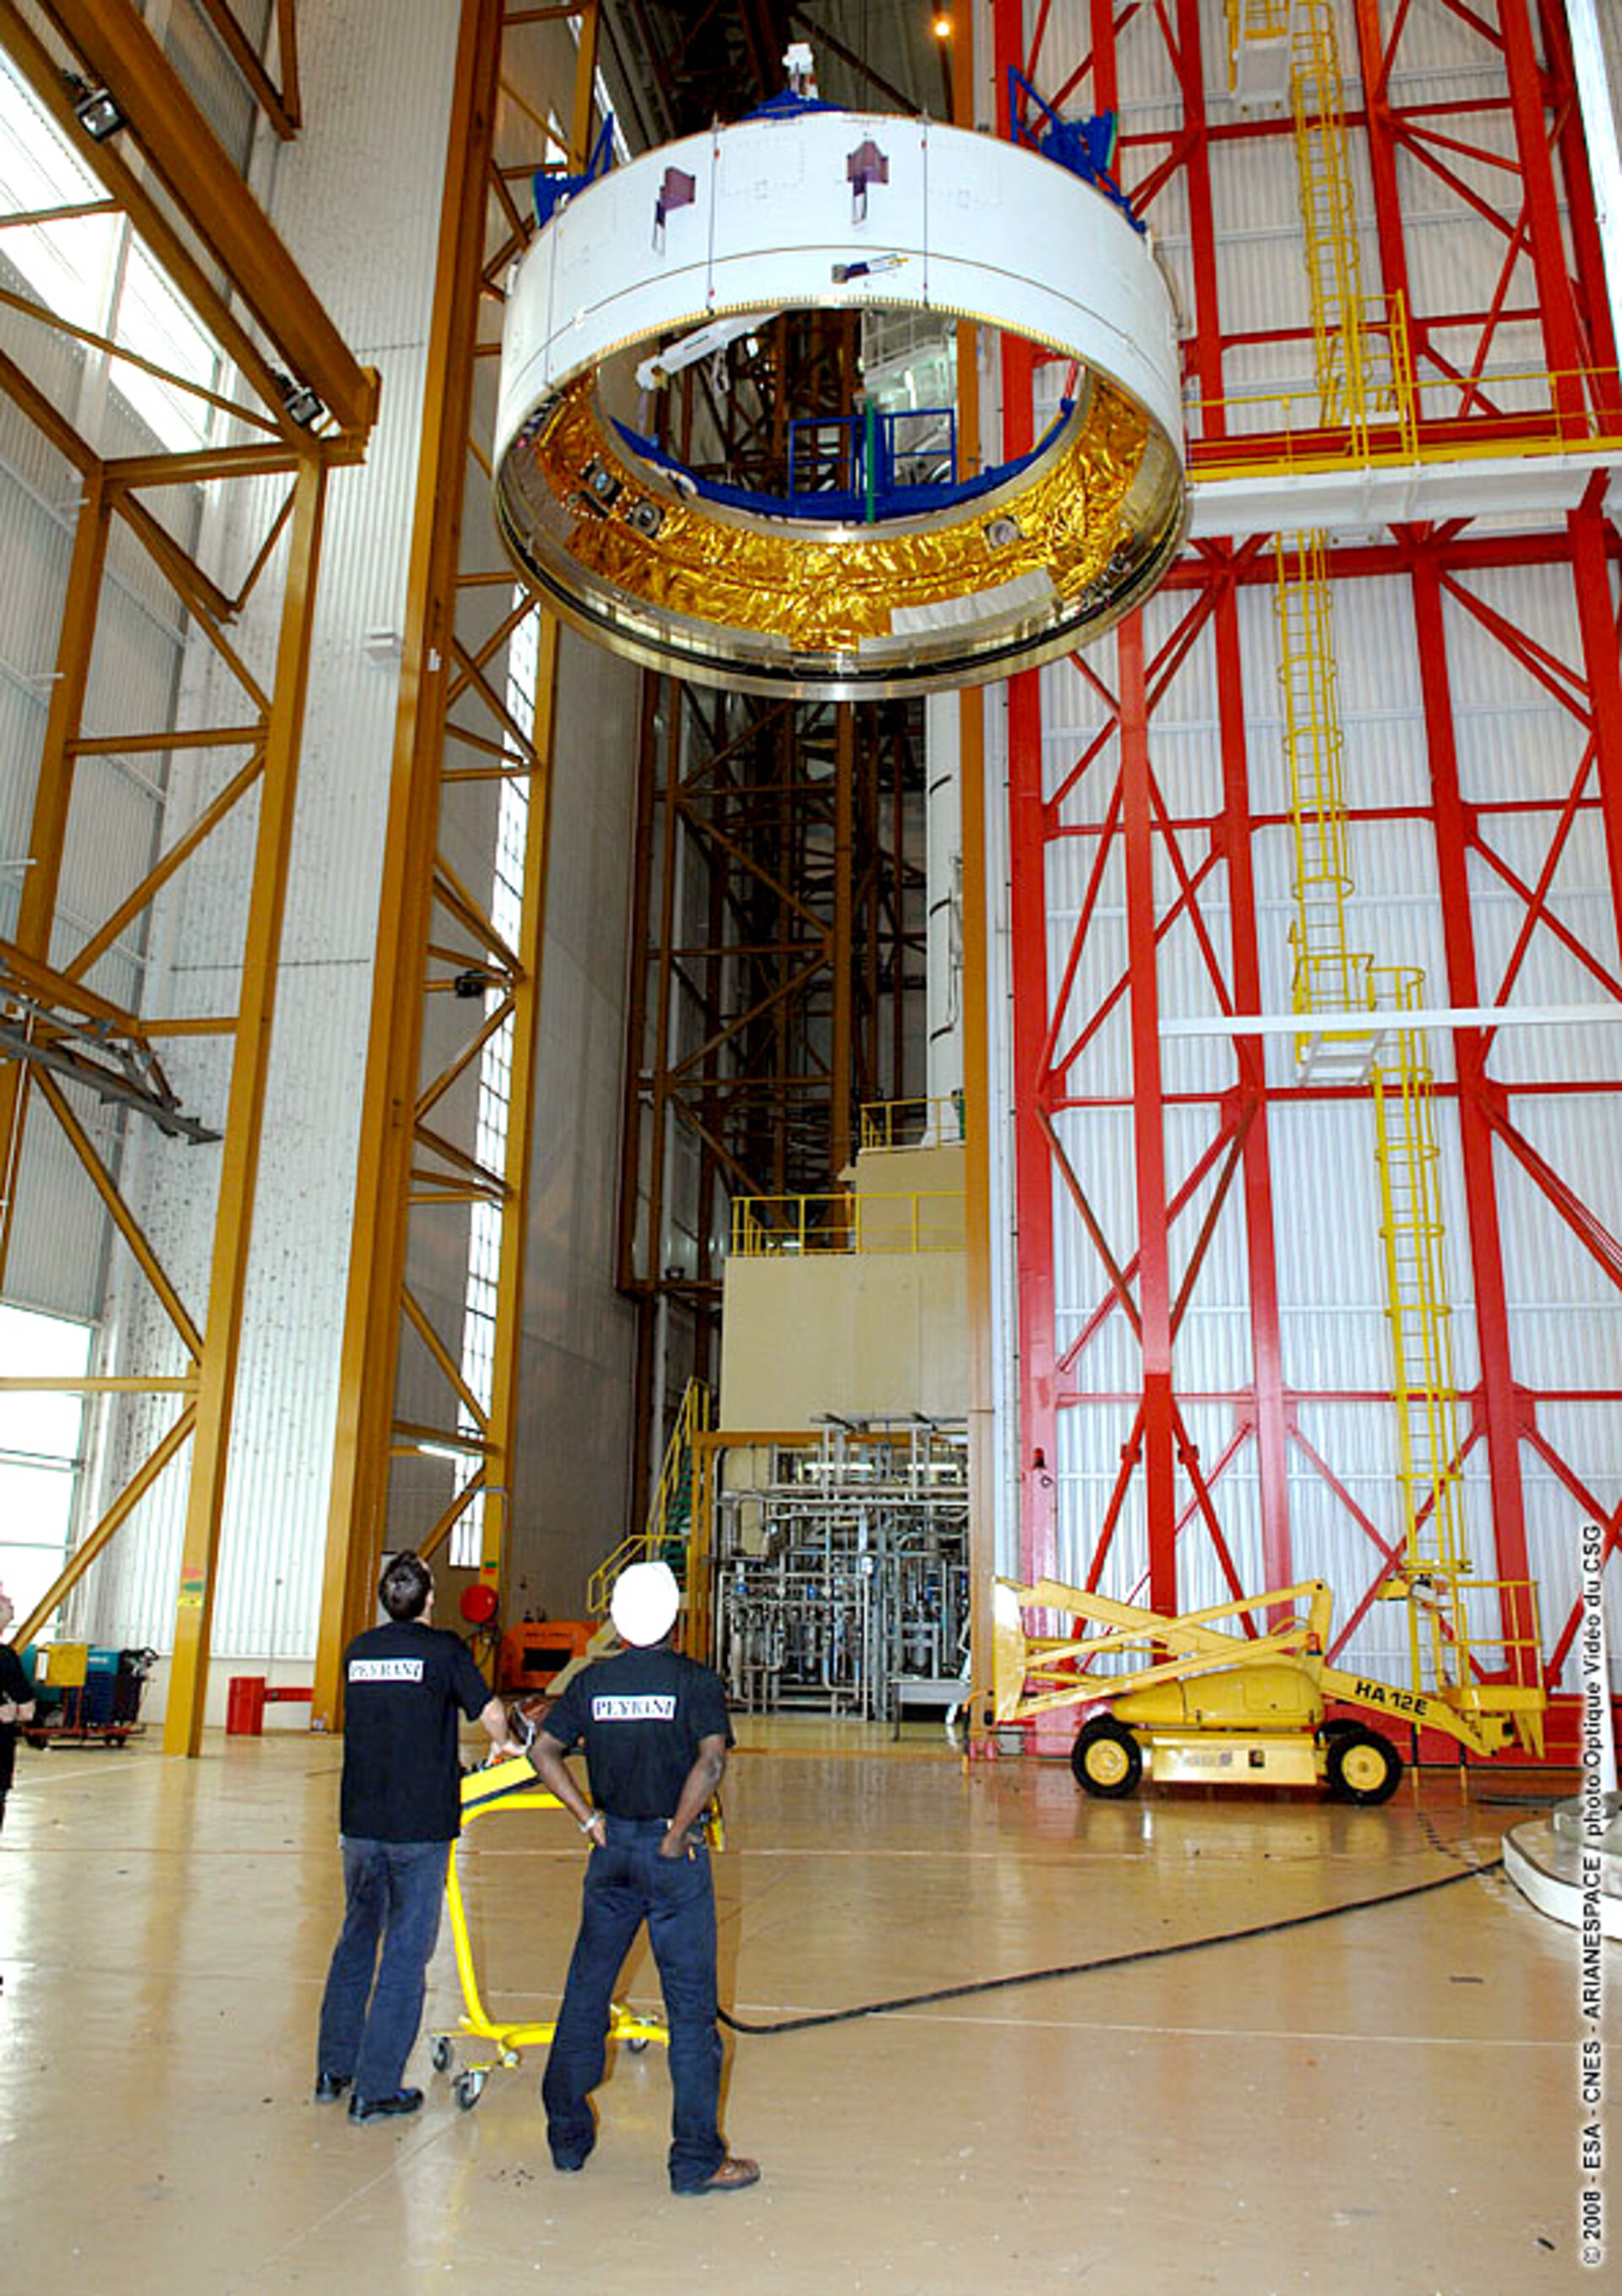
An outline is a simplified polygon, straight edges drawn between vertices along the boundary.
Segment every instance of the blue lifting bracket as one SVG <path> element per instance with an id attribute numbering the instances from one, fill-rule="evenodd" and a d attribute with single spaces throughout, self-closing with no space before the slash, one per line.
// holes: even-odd
<path id="1" fill-rule="evenodd" d="M 1118 119 L 1112 111 L 1075 120 L 1063 119 L 1014 66 L 1008 66 L 1010 139 L 1069 169 L 1118 206 L 1138 233 L 1146 235 L 1147 227 L 1112 174 L 1118 144 Z M 1044 124 L 1034 131 L 1024 119 L 1021 94 L 1044 115 Z"/>
<path id="2" fill-rule="evenodd" d="M 533 194 L 537 226 L 544 229 L 559 206 L 608 173 L 613 163 L 613 115 L 605 115 L 583 174 L 555 173 L 545 168 L 537 170 L 533 178 Z"/>

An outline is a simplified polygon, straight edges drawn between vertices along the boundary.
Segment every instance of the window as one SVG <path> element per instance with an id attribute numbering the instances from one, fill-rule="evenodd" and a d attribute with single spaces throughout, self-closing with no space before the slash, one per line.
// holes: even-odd
<path id="1" fill-rule="evenodd" d="M 170 373 L 207 389 L 217 388 L 220 362 L 213 343 L 135 238 L 123 216 L 111 212 L 0 228 L 0 253 L 20 272 L 39 300 L 61 319 L 116 341 Z M 107 197 L 103 188 L 4 55 L 0 55 L 0 217 L 93 203 Z M 117 391 L 168 447 L 189 448 L 204 442 L 214 417 L 211 405 L 124 360 L 112 361 L 112 381 Z"/>
<path id="2" fill-rule="evenodd" d="M 60 1572 L 67 1554 L 80 1458 L 84 1403 L 71 1393 L 0 1393 L 0 1579 L 21 1619 L 28 1614 Z M 0 1376 L 83 1378 L 87 1371 L 93 1338 L 91 1325 L 0 1303 Z"/>
<path id="3" fill-rule="evenodd" d="M 487 1412 L 492 1398 L 502 1217 L 499 1207 L 479 1201 L 471 1207 L 461 1370 L 467 1387 Z M 529 795 L 526 779 L 515 773 L 502 783 L 489 920 L 510 949 L 518 947 L 522 925 L 523 879 L 528 833 Z M 480 1060 L 475 1154 L 485 1168 L 500 1172 L 504 1164 L 510 1114 L 512 1023 L 510 1014 L 485 1046 Z M 527 739 L 532 735 L 538 663 L 539 615 L 532 611 L 519 624 L 509 641 L 505 707 Z M 483 1500 L 476 1496 L 453 1528 L 450 1559 L 455 1567 L 477 1568 L 482 1556 Z M 496 987 L 486 990 L 486 1014 L 497 1007 L 505 991 Z M 458 1488 L 463 1488 L 474 1470 L 471 1460 L 457 1469 Z M 477 1432 L 472 1416 L 463 1409 L 458 1423 L 464 1433 Z M 527 594 L 515 590 L 515 604 Z"/>

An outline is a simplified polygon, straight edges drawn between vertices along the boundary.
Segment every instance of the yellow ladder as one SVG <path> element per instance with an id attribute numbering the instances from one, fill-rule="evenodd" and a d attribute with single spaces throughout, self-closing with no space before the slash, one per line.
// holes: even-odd
<path id="1" fill-rule="evenodd" d="M 1367 1014 L 1373 1002 L 1369 955 L 1351 949 L 1348 935 L 1348 903 L 1354 890 L 1343 787 L 1344 750 L 1323 536 L 1314 533 L 1275 538 L 1275 604 L 1279 645 L 1279 668 L 1292 823 L 1292 1010 L 1301 1013 Z M 1372 1022 L 1356 1029 L 1303 1032 L 1296 1040 L 1296 1061 L 1303 1080 L 1339 1077 L 1360 1081 L 1367 1075 L 1374 1046 Z"/>
<path id="2" fill-rule="evenodd" d="M 1301 534 L 1291 546 L 1278 537 L 1276 603 L 1294 845 L 1293 1010 L 1370 1014 L 1364 1029 L 1307 1032 L 1295 1040 L 1298 1072 L 1367 1078 L 1372 1086 L 1404 1538 L 1403 1593 L 1407 1598 L 1413 1687 L 1473 1696 L 1467 1596 L 1504 1593 L 1506 1626 L 1498 1640 L 1519 1680 L 1534 1681 L 1537 1659 L 1524 1622 L 1536 1620 L 1536 1591 L 1473 1581 L 1465 1549 L 1459 1415 L 1432 1078 L 1423 1033 L 1400 1022 L 1424 1004 L 1424 973 L 1417 967 L 1383 967 L 1350 946 L 1348 912 L 1354 888 L 1344 790 L 1344 746 L 1323 535 Z M 1348 430 L 1355 452 L 1372 461 L 1376 422 L 1393 430 L 1393 454 L 1410 457 L 1417 447 L 1415 398 L 1403 300 L 1364 297 L 1332 0 L 1296 0 L 1281 12 L 1272 0 L 1229 0 L 1233 55 L 1244 41 L 1290 41 L 1290 89 L 1322 425 Z"/>
<path id="3" fill-rule="evenodd" d="M 1465 1548 L 1459 1409 L 1452 1347 L 1452 1320 L 1440 1191 L 1440 1150 L 1434 1120 L 1433 1078 L 1421 1031 L 1397 1026 L 1372 1072 L 1381 1208 L 1380 1234 L 1385 1267 L 1408 1577 L 1428 1590 L 1424 1602 L 1410 1607 L 1415 1665 L 1427 1687 L 1459 1681 L 1469 1647 L 1462 1593 L 1471 1568 Z M 1425 975 L 1417 968 L 1379 968 L 1376 974 L 1380 1004 L 1401 1014 L 1423 1002 Z"/>
<path id="4" fill-rule="evenodd" d="M 1401 299 L 1365 296 L 1332 0 L 1298 0 L 1292 19 L 1290 86 L 1299 200 L 1303 221 L 1321 420 L 1325 428 L 1348 429 L 1358 455 L 1369 458 L 1376 420 L 1399 421 L 1405 444 L 1412 444 L 1413 408 L 1405 322 Z"/>

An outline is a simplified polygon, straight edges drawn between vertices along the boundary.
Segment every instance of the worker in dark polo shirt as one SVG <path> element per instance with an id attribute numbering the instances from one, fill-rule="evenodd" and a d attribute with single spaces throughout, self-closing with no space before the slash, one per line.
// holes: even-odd
<path id="1" fill-rule="evenodd" d="M 733 1737 L 719 1676 L 668 1646 L 681 1601 L 675 1576 L 663 1562 L 628 1566 L 616 1582 L 610 1614 L 626 1650 L 576 1675 L 549 1712 L 529 1755 L 540 1780 L 570 1811 L 593 1844 L 583 1887 L 582 1917 L 542 2087 L 553 2165 L 565 2171 L 581 2169 L 596 2139 L 589 2095 L 602 2079 L 613 1994 L 627 1955 L 643 1920 L 659 1972 L 668 2029 L 673 2105 L 668 2169 L 673 2191 L 684 2195 L 739 2189 L 758 2181 L 757 2163 L 729 2156 L 718 2129 L 722 2047 L 717 2023 L 717 1930 L 709 1855 L 700 1824 L 720 1784 Z M 593 1800 L 588 1804 L 563 1758 L 583 1742 Z"/>
<path id="2" fill-rule="evenodd" d="M 358 2122 L 414 2112 L 423 2102 L 421 2088 L 402 2086 L 405 2065 L 420 2025 L 428 1965 L 437 1938 L 448 1858 L 461 1820 L 458 1715 L 479 1721 L 497 1752 L 517 1754 L 503 1702 L 494 1696 L 458 1636 L 432 1628 L 433 1579 L 426 1562 L 408 1551 L 393 1556 L 379 1582 L 379 1599 L 390 1622 L 357 1636 L 344 1654 L 345 1722 L 340 1824 L 348 1911 L 326 1980 L 318 2031 L 316 2102 L 331 2102 L 350 2090 L 349 2118 Z"/>

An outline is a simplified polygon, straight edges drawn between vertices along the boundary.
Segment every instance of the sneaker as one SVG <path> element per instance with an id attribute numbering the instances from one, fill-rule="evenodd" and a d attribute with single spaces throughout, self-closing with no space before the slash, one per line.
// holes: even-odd
<path id="1" fill-rule="evenodd" d="M 339 2101 L 352 2086 L 353 2075 L 324 2072 L 319 2075 L 314 2089 L 314 2101 L 318 2103 Z"/>
<path id="2" fill-rule="evenodd" d="M 758 2164 L 752 2160 L 728 2156 L 724 2158 L 708 2179 L 693 2186 L 673 2188 L 681 2197 L 745 2188 L 758 2182 L 761 2173 Z"/>
<path id="3" fill-rule="evenodd" d="M 352 2097 L 348 2108 L 348 2117 L 353 2122 L 363 2123 L 380 2118 L 406 2115 L 415 2112 L 422 2104 L 424 2093 L 418 2087 L 402 2087 L 392 2094 L 378 2099 L 365 2100 L 356 2095 Z"/>

